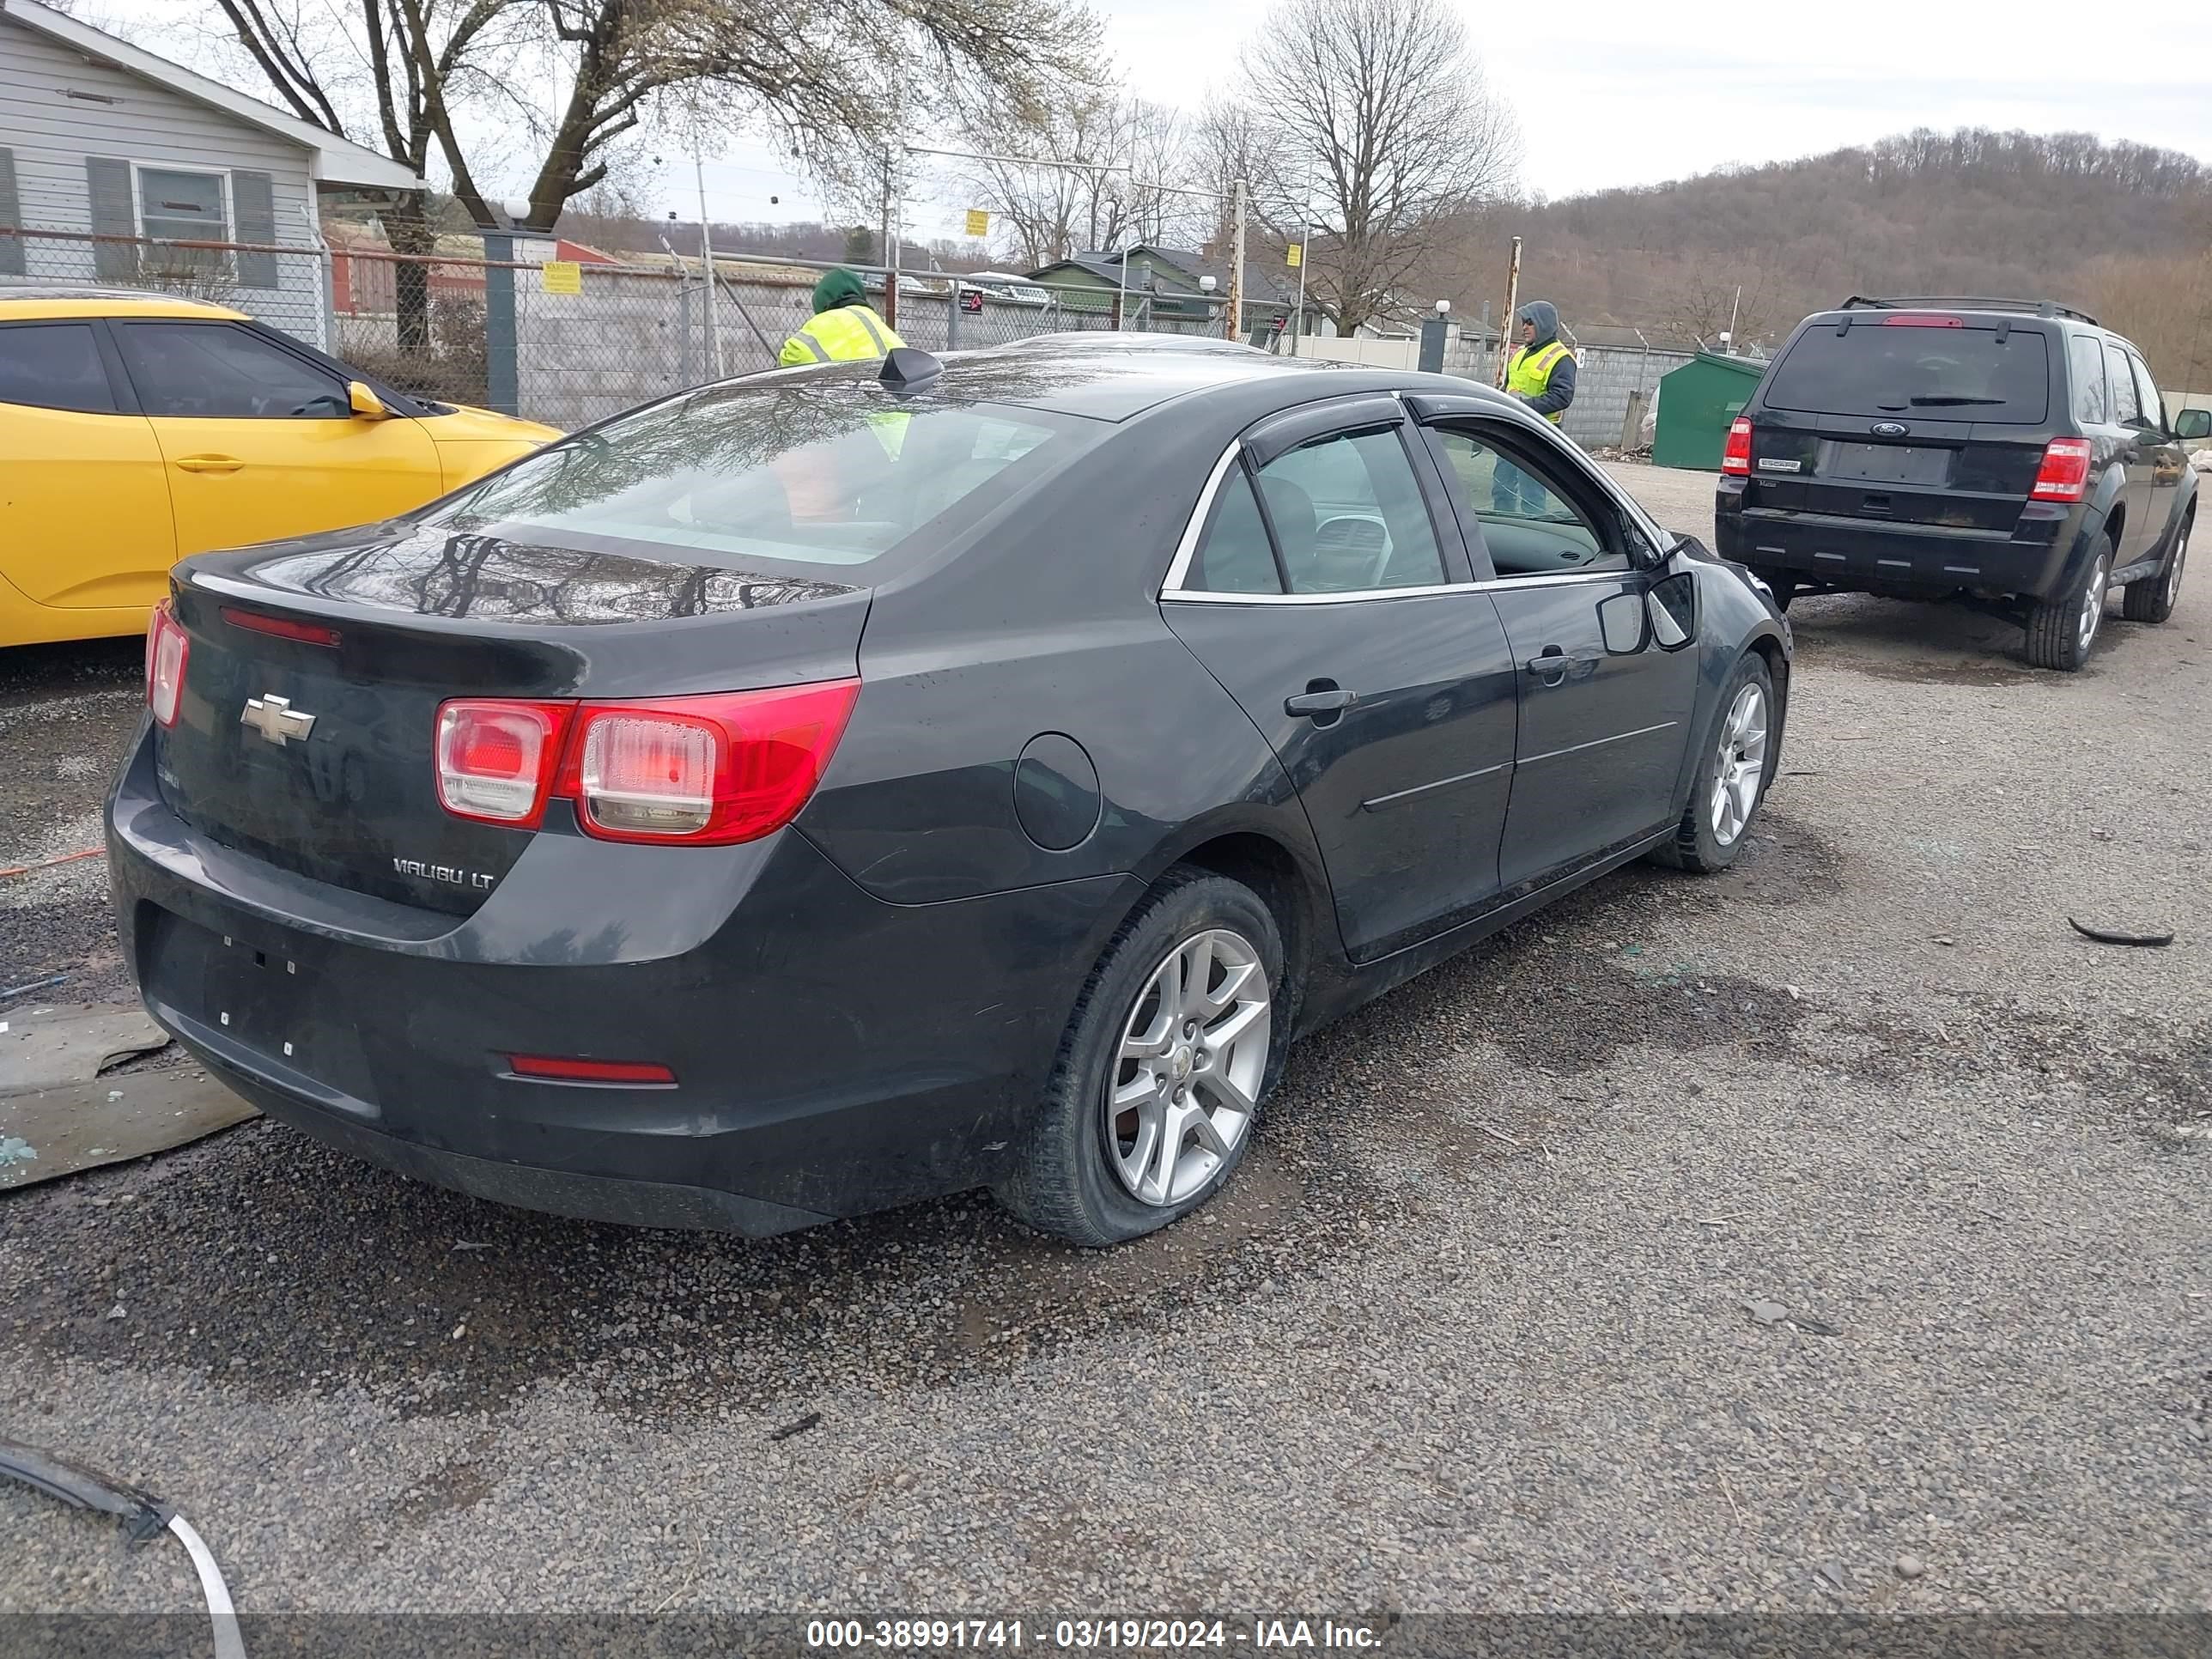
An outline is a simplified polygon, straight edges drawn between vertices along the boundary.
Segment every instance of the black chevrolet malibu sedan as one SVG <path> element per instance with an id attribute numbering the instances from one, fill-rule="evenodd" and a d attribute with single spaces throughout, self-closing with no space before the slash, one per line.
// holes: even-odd
<path id="1" fill-rule="evenodd" d="M 984 1184 L 1031 1224 L 1092 1246 L 1132 1238 L 1189 1212 L 1233 1177 L 1291 1040 L 1601 873 L 1642 855 L 1706 872 L 1736 856 L 1778 761 L 1791 649 L 1787 625 L 1747 574 L 1662 531 L 1545 422 L 1469 382 L 1237 354 L 1088 349 L 1078 343 L 775 373 L 677 395 L 579 434 L 400 520 L 185 562 L 148 640 L 149 715 L 113 789 L 108 837 L 123 940 L 149 1009 L 196 1055 L 272 1116 L 372 1161 L 475 1194 L 569 1215 L 765 1234 Z"/>

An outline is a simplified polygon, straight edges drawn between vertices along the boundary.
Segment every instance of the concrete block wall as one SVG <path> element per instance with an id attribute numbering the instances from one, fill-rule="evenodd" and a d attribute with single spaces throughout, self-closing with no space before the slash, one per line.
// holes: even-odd
<path id="1" fill-rule="evenodd" d="M 1655 399 L 1660 377 L 1690 360 L 1692 355 L 1678 351 L 1592 346 L 1578 350 L 1576 398 L 1562 422 L 1565 434 L 1587 448 L 1619 445 L 1631 392 L 1641 384 L 1648 409 Z"/>

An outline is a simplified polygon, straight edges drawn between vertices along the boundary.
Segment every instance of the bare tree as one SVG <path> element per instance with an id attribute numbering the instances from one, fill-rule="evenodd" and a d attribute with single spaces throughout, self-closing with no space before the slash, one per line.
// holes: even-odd
<path id="1" fill-rule="evenodd" d="M 1521 154 L 1517 127 L 1508 108 L 1486 91 L 1463 25 L 1441 0 L 1280 0 L 1243 58 L 1243 101 L 1261 144 L 1273 195 L 1311 206 L 1327 231 L 1315 241 L 1309 289 L 1345 333 L 1391 306 L 1407 276 L 1425 260 L 1441 225 L 1455 213 L 1510 186 Z"/>
<path id="2" fill-rule="evenodd" d="M 1660 321 L 1674 331 L 1711 347 L 1733 324 L 1732 344 L 1737 347 L 1767 332 L 1775 319 L 1773 299 L 1778 283 L 1773 262 L 1763 251 L 1746 250 L 1736 252 L 1698 258 L 1690 264 L 1671 291 Z"/>
<path id="3" fill-rule="evenodd" d="M 1115 248 L 1126 243 L 1154 243 L 1187 234 L 1194 224 L 1188 198 L 1158 187 L 1182 172 L 1183 120 L 1176 112 L 1103 87 L 1078 91 L 1032 121 L 1009 131 L 984 119 L 970 123 L 965 137 L 975 149 L 1023 159 L 967 163 L 964 179 L 975 205 L 989 210 L 1000 222 L 1015 256 L 1030 269 L 1048 264 L 1078 252 Z"/>
<path id="4" fill-rule="evenodd" d="M 766 122 L 795 153 L 829 157 L 885 150 L 901 121 L 922 114 L 892 89 L 925 86 L 945 103 L 1033 118 L 1097 60 L 1097 21 L 1079 0 L 861 0 L 825 9 L 757 0 L 355 0 L 344 11 L 321 0 L 216 0 L 237 44 L 295 115 L 341 136 L 372 130 L 392 158 L 421 172 L 441 161 L 459 204 L 477 224 L 498 223 L 480 167 L 495 146 L 520 144 L 529 182 L 527 226 L 550 229 L 567 202 L 603 181 L 623 136 L 648 123 Z M 393 202 L 386 228 L 400 252 L 428 252 L 435 238 L 422 192 Z M 428 342 L 423 283 L 419 269 L 401 290 L 402 344 Z"/>

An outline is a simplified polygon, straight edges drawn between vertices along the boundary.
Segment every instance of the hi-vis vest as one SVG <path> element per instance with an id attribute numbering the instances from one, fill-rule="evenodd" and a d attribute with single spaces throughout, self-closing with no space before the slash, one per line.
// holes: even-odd
<path id="1" fill-rule="evenodd" d="M 785 343 L 778 358 L 778 367 L 878 358 L 907 343 L 866 305 L 848 305 L 816 314 Z"/>
<path id="2" fill-rule="evenodd" d="M 1556 338 L 1531 352 L 1525 347 L 1517 347 L 1509 362 L 1505 390 L 1516 395 L 1532 398 L 1542 395 L 1548 388 L 1552 371 L 1561 359 L 1569 355 L 1567 347 Z M 1546 417 L 1555 423 L 1560 422 L 1564 410 L 1554 410 Z"/>

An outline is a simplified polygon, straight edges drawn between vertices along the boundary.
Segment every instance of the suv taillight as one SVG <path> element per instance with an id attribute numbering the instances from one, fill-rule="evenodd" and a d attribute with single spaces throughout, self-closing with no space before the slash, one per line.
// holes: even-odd
<path id="1" fill-rule="evenodd" d="M 2051 440 L 2046 447 L 2031 493 L 2033 500 L 2069 503 L 2081 501 L 2086 492 L 2093 445 L 2086 439 L 2061 437 Z"/>
<path id="2" fill-rule="evenodd" d="M 1723 474 L 1747 476 L 1751 472 L 1752 455 L 1752 423 L 1747 417 L 1739 416 L 1733 422 L 1727 436 L 1721 467 Z"/>
<path id="3" fill-rule="evenodd" d="M 170 601 L 164 599 L 155 607 L 149 623 L 145 651 L 146 702 L 155 722 L 166 730 L 174 726 L 179 714 L 190 645 L 189 638 L 182 626 L 175 621 Z"/>
<path id="4" fill-rule="evenodd" d="M 549 798 L 574 800 L 580 828 L 592 837 L 624 842 L 720 845 L 757 840 L 788 823 L 805 804 L 841 739 L 860 686 L 856 679 L 762 690 L 635 702 L 567 704 L 476 700 L 449 702 L 440 709 L 437 761 L 440 799 L 455 815 L 521 828 L 538 828 Z"/>

